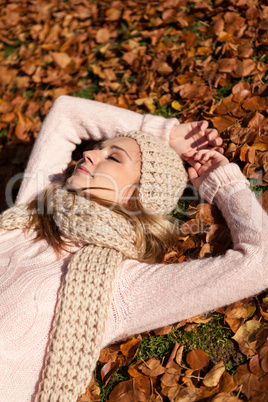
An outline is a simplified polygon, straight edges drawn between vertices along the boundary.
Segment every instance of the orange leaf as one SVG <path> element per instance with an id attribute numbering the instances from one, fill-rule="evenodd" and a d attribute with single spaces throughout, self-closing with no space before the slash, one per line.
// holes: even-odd
<path id="1" fill-rule="evenodd" d="M 232 88 L 233 100 L 235 102 L 241 102 L 247 98 L 250 94 L 251 93 L 250 89 L 250 85 L 248 82 L 244 82 L 244 81 L 237 84 Z"/>
<path id="2" fill-rule="evenodd" d="M 111 21 L 118 21 L 120 19 L 121 15 L 121 10 L 115 8 L 111 8 L 107 10 L 106 10 L 105 14 L 106 16 L 106 20 Z"/>
<path id="3" fill-rule="evenodd" d="M 110 38 L 110 33 L 108 29 L 106 28 L 102 28 L 98 30 L 96 34 L 96 41 L 97 43 L 102 44 L 108 42 Z"/>
<path id="4" fill-rule="evenodd" d="M 208 366 L 209 362 L 209 357 L 208 359 L 207 353 L 201 350 L 192 350 L 187 354 L 186 359 L 187 363 L 192 369 L 196 370 L 200 370 L 207 366 Z"/>
<path id="5" fill-rule="evenodd" d="M 198 220 L 203 221 L 210 224 L 220 223 L 224 221 L 220 212 L 216 207 L 211 205 L 207 203 L 202 203 L 197 206 L 197 208 L 198 212 L 194 219 Z"/>
<path id="6" fill-rule="evenodd" d="M 256 111 L 257 110 L 262 111 L 266 109 L 268 104 L 267 97 L 253 96 L 253 97 L 246 99 L 243 103 L 243 108 L 246 110 L 252 110 Z"/>
<path id="7" fill-rule="evenodd" d="M 218 64 L 218 71 L 221 72 L 232 72 L 236 64 L 236 59 L 232 58 L 224 58 L 220 60 Z"/>
<path id="8" fill-rule="evenodd" d="M 226 129 L 236 124 L 236 120 L 230 116 L 226 115 L 227 116 L 222 116 L 213 118 L 212 121 L 214 127 L 220 132 L 224 131 Z"/>
<path id="9" fill-rule="evenodd" d="M 264 136 L 260 137 L 256 137 L 258 138 L 254 141 L 253 147 L 256 149 L 254 150 L 264 151 L 268 151 L 268 136 Z"/>
<path id="10" fill-rule="evenodd" d="M 242 61 L 238 60 L 236 60 L 236 64 L 234 68 L 234 70 L 235 74 L 239 77 L 243 77 L 251 75 L 256 71 L 256 63 L 254 60 L 250 59 L 246 59 Z"/>
<path id="11" fill-rule="evenodd" d="M 120 345 L 120 349 L 123 355 L 129 358 L 129 357 L 133 357 L 134 358 L 138 350 L 140 344 L 140 340 L 138 339 L 131 339 L 131 340 L 127 342 Z"/>
<path id="12" fill-rule="evenodd" d="M 232 392 L 236 387 L 233 376 L 226 372 L 224 372 L 220 380 L 220 384 L 219 391 L 227 393 L 228 392 Z"/>
<path id="13" fill-rule="evenodd" d="M 34 127 L 34 123 L 31 119 L 31 118 L 25 115 L 20 112 L 18 112 L 18 123 L 15 129 L 15 134 L 18 139 L 25 142 L 29 142 L 30 140 L 30 134 L 32 130 L 33 132 Z"/>
<path id="14" fill-rule="evenodd" d="M 50 53 L 56 65 L 57 65 L 61 68 L 63 68 L 63 69 L 67 67 L 69 63 L 71 63 L 72 60 L 68 54 L 63 52 L 52 52 Z"/>
<path id="15" fill-rule="evenodd" d="M 160 63 L 156 70 L 160 75 L 167 75 L 173 72 L 173 71 L 172 67 L 167 64 L 169 63 L 163 62 L 161 63 Z"/>

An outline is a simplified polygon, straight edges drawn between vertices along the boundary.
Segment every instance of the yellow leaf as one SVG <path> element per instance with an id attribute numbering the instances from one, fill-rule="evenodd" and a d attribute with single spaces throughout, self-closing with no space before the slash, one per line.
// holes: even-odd
<path id="1" fill-rule="evenodd" d="M 205 55 L 210 54 L 212 53 L 212 49 L 211 49 L 207 47 L 199 47 L 197 50 L 197 55 Z"/>
<path id="2" fill-rule="evenodd" d="M 253 333 L 262 327 L 261 323 L 259 321 L 253 320 L 249 320 L 251 321 L 248 321 L 239 328 L 234 336 L 232 337 L 239 345 L 241 352 L 245 354 L 248 358 L 254 356 L 255 353 L 256 355 L 256 341 L 252 335 Z"/>
<path id="3" fill-rule="evenodd" d="M 217 386 L 223 373 L 225 372 L 225 366 L 223 362 L 224 361 L 221 361 L 215 365 L 205 376 L 203 381 L 204 385 L 208 387 L 212 387 Z"/>
<path id="4" fill-rule="evenodd" d="M 172 108 L 178 111 L 182 110 L 181 109 L 181 106 L 179 102 L 177 101 L 173 101 L 171 104 Z"/>
<path id="5" fill-rule="evenodd" d="M 255 141 L 253 145 L 254 149 L 260 151 L 267 151 L 268 149 L 268 136 L 261 136 L 263 137 L 258 137 Z"/>

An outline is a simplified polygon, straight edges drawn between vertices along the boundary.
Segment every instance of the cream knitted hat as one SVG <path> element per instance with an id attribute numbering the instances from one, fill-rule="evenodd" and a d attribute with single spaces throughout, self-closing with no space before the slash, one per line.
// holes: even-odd
<path id="1" fill-rule="evenodd" d="M 176 206 L 178 200 L 182 194 L 186 186 L 188 180 L 188 176 L 181 159 L 173 149 L 157 140 L 149 134 L 139 131 L 131 131 L 131 132 L 119 134 L 118 136 L 133 138 L 138 144 L 140 148 L 142 156 L 141 177 L 139 187 L 139 197 L 143 206 L 148 213 L 165 215 L 171 212 Z"/>

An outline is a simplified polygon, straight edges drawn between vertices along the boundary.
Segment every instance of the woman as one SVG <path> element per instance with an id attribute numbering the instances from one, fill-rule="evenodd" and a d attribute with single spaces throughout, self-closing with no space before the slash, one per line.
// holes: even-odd
<path id="1" fill-rule="evenodd" d="M 169 265 L 141 263 L 143 257 L 147 262 L 146 247 L 140 259 L 131 223 L 120 213 L 111 211 L 110 204 L 116 202 L 135 211 L 132 205 L 135 200 L 137 187 L 144 199 L 144 208 L 152 214 L 158 208 L 165 213 L 174 207 L 174 197 L 179 195 L 178 191 L 171 188 L 173 200 L 163 197 L 159 203 L 150 191 L 151 178 L 141 182 L 147 170 L 143 171 L 144 160 L 149 165 L 146 145 L 151 141 L 145 136 L 140 140 L 135 133 L 126 138 L 133 143 L 119 137 L 104 142 L 100 148 L 85 154 L 82 162 L 68 181 L 72 192 L 60 187 L 48 194 L 45 208 L 57 206 L 55 220 L 60 231 L 62 243 L 56 242 L 55 247 L 62 246 L 63 250 L 59 259 L 51 244 L 44 239 L 32 242 L 36 235 L 32 230 L 27 234 L 17 227 L 25 228 L 29 221 L 29 207 L 21 207 L 19 219 L 7 211 L 2 220 L 2 227 L 8 230 L 1 237 L 2 254 L 1 305 L 1 372 L 5 373 L 1 378 L 0 396 L 4 400 L 31 400 L 31 395 L 37 395 L 35 400 L 75 400 L 90 379 L 84 377 L 85 372 L 93 369 L 100 347 L 129 335 L 172 323 L 258 293 L 267 287 L 265 264 L 267 257 L 267 217 L 248 188 L 248 184 L 236 165 L 230 164 L 218 151 L 203 149 L 189 151 L 189 143 L 184 158 L 193 166 L 189 170 L 190 179 L 203 196 L 220 208 L 232 232 L 234 247 L 223 256 Z M 19 204 L 30 201 L 33 194 L 41 191 L 36 184 L 36 172 L 51 162 L 48 155 L 52 154 L 51 168 L 46 170 L 44 186 L 48 185 L 47 172 L 60 174 L 59 163 L 65 169 L 75 142 L 90 135 L 95 139 L 114 130 L 114 123 L 119 124 L 120 110 L 86 101 L 67 97 L 57 103 L 44 124 L 26 171 L 27 175 L 18 199 Z M 108 168 L 100 163 L 119 163 L 114 160 L 124 156 L 125 152 L 129 153 L 134 163 L 127 175 L 134 174 L 121 186 L 121 178 L 127 176 L 113 167 Z M 147 128 L 166 137 L 176 123 L 150 116 Z M 99 126 L 89 113 L 88 105 L 102 109 L 113 121 L 102 121 Z M 86 237 L 83 225 L 89 203 L 97 219 L 93 220 L 89 232 L 86 224 Z M 39 393 L 34 389 L 41 369 L 50 332 L 50 342 L 47 350 L 44 373 Z M 86 198 L 89 190 L 94 197 L 102 197 L 109 205 L 93 204 Z M 129 119 L 136 130 L 143 128 L 140 120 L 146 118 L 130 114 Z M 51 327 L 62 271 L 65 279 L 60 291 L 52 331 Z M 61 131 L 65 140 L 56 140 L 56 152 L 53 156 L 52 138 Z M 88 288 L 93 294 L 95 287 L 99 292 L 88 308 Z M 61 344 L 62 339 L 72 339 L 66 347 L 74 353 L 67 354 Z M 199 135 L 196 145 L 208 144 L 206 136 Z M 178 178 L 183 177 L 183 169 L 178 158 L 179 173 Z M 122 148 L 121 155 L 114 155 L 115 146 Z M 79 270 L 81 266 L 91 268 L 82 275 Z M 107 240 L 107 221 L 112 234 Z M 161 152 L 161 146 L 155 145 L 152 149 Z M 102 270 L 98 275 L 93 274 L 100 266 Z M 56 382 L 60 376 L 64 379 L 60 385 Z M 183 148 L 187 141 L 179 139 Z M 162 195 L 162 190 L 160 186 L 156 193 Z M 98 320 L 100 310 L 104 319 Z M 138 166 L 141 161 L 141 178 Z M 73 383 L 64 380 L 71 377 Z M 34 206 L 43 209 L 43 204 Z M 84 311 L 88 313 L 87 317 L 82 316 Z M 161 210 L 165 200 L 165 211 Z M 89 184 L 95 179 L 94 187 Z M 109 291 L 113 282 L 113 292 Z M 69 272 L 75 275 L 71 279 Z M 72 372 L 78 366 L 78 372 Z M 79 104 L 75 110 L 74 103 Z"/>

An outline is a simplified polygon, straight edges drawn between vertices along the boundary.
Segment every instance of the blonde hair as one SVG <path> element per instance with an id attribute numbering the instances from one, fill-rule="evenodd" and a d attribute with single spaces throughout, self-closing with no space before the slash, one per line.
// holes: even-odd
<path id="1" fill-rule="evenodd" d="M 178 229 L 171 217 L 166 217 L 148 214 L 144 209 L 138 198 L 138 191 L 136 190 L 127 205 L 115 204 L 106 200 L 91 196 L 90 199 L 104 206 L 111 207 L 113 211 L 119 214 L 132 223 L 136 233 L 136 246 L 140 254 L 139 261 L 147 263 L 161 263 L 168 250 L 176 245 L 178 236 Z M 65 186 L 65 183 L 58 183 L 50 186 L 46 189 L 42 197 L 34 200 L 27 206 L 30 213 L 30 219 L 27 229 L 34 229 L 37 233 L 35 241 L 46 239 L 51 245 L 58 255 L 72 242 L 64 239 L 53 218 L 53 211 L 48 211 L 48 201 L 55 190 L 59 186 Z"/>

